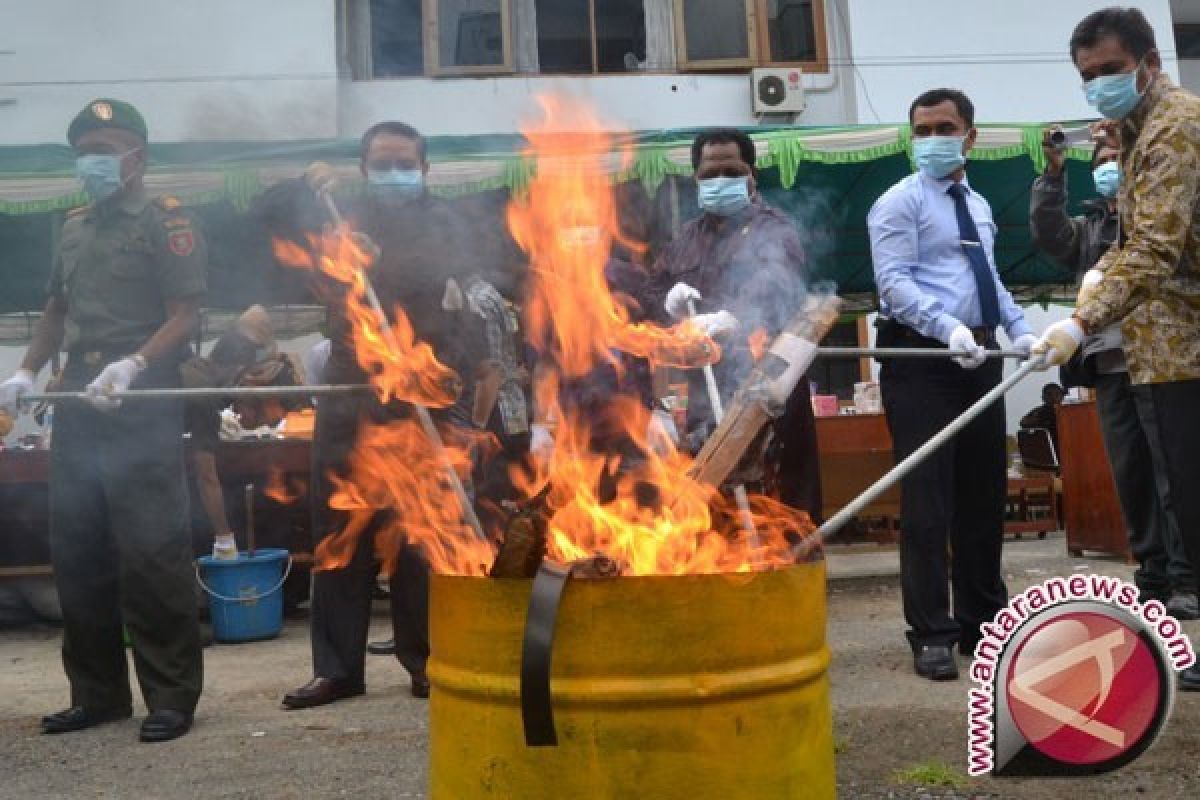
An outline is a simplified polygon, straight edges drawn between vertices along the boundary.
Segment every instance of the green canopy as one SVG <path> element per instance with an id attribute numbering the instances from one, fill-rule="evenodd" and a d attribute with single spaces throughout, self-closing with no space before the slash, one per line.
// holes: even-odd
<path id="1" fill-rule="evenodd" d="M 748 131 L 757 144 L 760 186 L 769 202 L 791 213 L 806 236 L 816 277 L 833 280 L 843 294 L 868 294 L 874 290 L 865 223 L 867 211 L 881 193 L 912 170 L 908 126 L 855 126 L 835 128 L 758 128 Z M 290 299 L 262 261 L 268 255 L 238 250 L 247 236 L 239 217 L 261 191 L 282 179 L 296 176 L 307 162 L 329 161 L 352 188 L 358 179 L 358 141 L 317 141 L 277 143 L 219 142 L 152 144 L 146 183 L 150 192 L 172 194 L 194 209 L 208 229 L 222 231 L 214 251 L 209 306 L 228 307 Z M 66 145 L 0 147 L 0 283 L 0 311 L 22 311 L 40 308 L 61 212 L 84 202 L 73 176 L 74 154 Z M 1020 288 L 1027 298 L 1048 300 L 1073 280 L 1071 274 L 1033 249 L 1028 228 L 1028 191 L 1034 177 L 1042 169 L 1041 125 L 982 125 L 970 168 L 972 186 L 990 200 L 998 227 L 996 258 L 1006 284 Z M 431 190 L 449 196 L 495 193 L 501 206 L 505 194 L 524 188 L 534 169 L 520 136 L 432 137 L 428 142 Z M 690 173 L 690 144 L 694 131 L 665 131 L 621 136 L 606 164 L 614 183 L 639 183 L 652 199 L 665 186 L 673 190 L 681 218 L 696 213 L 693 193 L 685 182 Z M 1092 196 L 1087 164 L 1091 150 L 1073 147 L 1068 172 L 1076 205 Z"/>

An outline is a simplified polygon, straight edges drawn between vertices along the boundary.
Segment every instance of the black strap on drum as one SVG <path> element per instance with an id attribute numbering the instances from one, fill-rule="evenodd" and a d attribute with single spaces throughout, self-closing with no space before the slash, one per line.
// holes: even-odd
<path id="1" fill-rule="evenodd" d="M 554 721 L 550 682 L 552 651 L 557 615 L 563 593 L 572 571 L 572 567 L 545 560 L 540 566 L 534 579 L 527 614 L 523 641 L 520 680 L 520 699 L 526 744 L 530 747 L 557 746 L 558 742 Z"/>

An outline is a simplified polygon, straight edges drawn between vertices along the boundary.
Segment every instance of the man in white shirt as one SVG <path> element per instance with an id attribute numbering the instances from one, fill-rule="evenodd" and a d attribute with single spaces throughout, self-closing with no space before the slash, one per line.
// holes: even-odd
<path id="1" fill-rule="evenodd" d="M 883 347 L 945 347 L 962 355 L 950 359 L 884 359 L 879 379 L 897 461 L 910 455 L 1001 380 L 1003 362 L 985 357 L 984 349 L 997 347 L 996 328 L 1002 327 L 1015 348 L 1027 351 L 1036 340 L 1022 312 L 998 278 L 993 251 L 996 228 L 988 202 L 970 188 L 965 175 L 966 155 L 975 142 L 974 109 L 967 95 L 952 89 L 934 89 L 919 96 L 910 108 L 914 152 L 919 170 L 890 188 L 869 211 L 868 226 L 881 313 L 876 345 Z M 952 647 L 971 654 L 980 636 L 979 626 L 1003 607 L 1008 598 L 1000 567 L 1006 482 L 1005 415 L 1003 403 L 997 402 L 903 480 L 900 551 L 904 610 L 917 673 L 933 680 L 953 680 L 959 675 Z"/>

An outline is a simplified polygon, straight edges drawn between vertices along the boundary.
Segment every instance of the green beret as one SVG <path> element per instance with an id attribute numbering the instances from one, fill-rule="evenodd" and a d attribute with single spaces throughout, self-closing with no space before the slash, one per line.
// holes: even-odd
<path id="1" fill-rule="evenodd" d="M 68 128 L 67 137 L 69 144 L 73 146 L 82 135 L 90 131 L 103 128 L 116 128 L 126 130 L 138 136 L 145 142 L 148 138 L 146 124 L 142 116 L 133 105 L 116 99 L 101 98 L 88 103 L 75 117 Z"/>

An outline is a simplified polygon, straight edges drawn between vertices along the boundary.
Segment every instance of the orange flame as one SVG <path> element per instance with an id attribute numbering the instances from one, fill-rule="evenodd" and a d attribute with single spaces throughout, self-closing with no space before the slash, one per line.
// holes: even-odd
<path id="1" fill-rule="evenodd" d="M 414 544 L 424 552 L 434 570 L 451 574 L 487 574 L 495 548 L 465 525 L 462 505 L 449 480 L 451 469 L 462 479 L 470 474 L 470 441 L 463 436 L 438 448 L 411 414 L 384 423 L 361 426 L 349 459 L 348 476 L 329 475 L 335 486 L 329 507 L 349 512 L 349 522 L 339 531 L 323 539 L 315 551 L 316 569 L 338 569 L 350 563 L 362 535 L 373 530 L 375 552 L 389 572 L 402 543 Z M 349 322 L 356 359 L 378 391 L 381 403 L 400 400 L 426 407 L 445 407 L 453 403 L 460 388 L 458 375 L 438 361 L 430 345 L 417 340 L 406 314 L 397 306 L 389 327 L 385 325 L 366 272 L 373 260 L 363 242 L 344 224 L 309 239 L 309 249 L 281 239 L 274 242 L 275 254 L 283 264 L 317 271 L 340 284 L 343 312 Z"/>
<path id="2" fill-rule="evenodd" d="M 765 354 L 770 343 L 767 331 L 763 328 L 757 328 L 748 335 L 748 347 L 754 362 L 758 363 Z"/>
<path id="3" fill-rule="evenodd" d="M 297 479 L 289 481 L 280 467 L 271 466 L 268 471 L 267 483 L 264 489 L 264 495 L 270 499 L 282 505 L 289 505 L 295 502 L 307 489 L 304 481 Z"/>
<path id="4" fill-rule="evenodd" d="M 619 350 L 667 365 L 693 366 L 718 360 L 719 348 L 691 324 L 672 331 L 631 321 L 625 305 L 616 301 L 606 285 L 604 267 L 614 239 L 620 239 L 616 206 L 606 170 L 613 157 L 612 139 L 587 107 L 559 97 L 540 98 L 548 123 L 525 132 L 537 161 L 537 173 L 525 197 L 510 203 L 507 216 L 511 233 L 530 258 L 531 285 L 524 312 L 526 324 L 534 341 L 552 343 L 562 374 L 572 377 L 584 376 L 598 363 L 614 363 L 613 350 Z M 628 164 L 628 152 L 617 153 L 621 164 Z"/>
<path id="5" fill-rule="evenodd" d="M 367 277 L 367 271 L 373 260 L 365 248 L 358 243 L 346 225 L 342 224 L 320 235 L 309 237 L 310 248 L 306 249 L 290 241 L 278 239 L 274 241 L 275 256 L 284 264 L 320 272 L 343 285 L 345 314 L 351 325 L 352 341 L 357 360 L 379 392 L 382 403 L 397 399 L 430 407 L 444 407 L 453 403 L 461 386 L 457 375 L 439 362 L 429 344 L 416 340 L 411 324 L 401 308 L 395 308 L 389 332 L 383 328 L 379 312 L 372 301 L 374 294 Z"/>
<path id="6" fill-rule="evenodd" d="M 741 529 L 743 517 L 728 497 L 689 476 L 690 458 L 663 444 L 650 411 L 632 398 L 616 397 L 606 415 L 619 421 L 625 446 L 592 449 L 595 422 L 558 403 L 558 377 L 582 377 L 601 364 L 614 364 L 614 349 L 666 364 L 695 368 L 720 356 L 715 346 L 690 322 L 668 329 L 632 322 L 624 305 L 615 300 L 604 275 L 612 241 L 619 238 L 615 201 L 608 175 L 613 139 L 587 107 L 562 98 L 543 98 L 544 121 L 525 132 L 538 168 L 526 194 L 508 206 L 509 228 L 531 260 L 531 296 L 526 299 L 525 322 L 534 340 L 548 344 L 552 371 L 535 385 L 536 403 L 546 419 L 556 421 L 554 452 L 532 479 L 513 471 L 513 482 L 531 496 L 543 491 L 550 511 L 548 557 L 566 562 L 603 553 L 621 564 L 626 574 L 673 574 L 748 571 L 795 563 L 791 547 L 814 529 L 807 516 L 765 496 L 750 499 L 754 535 Z"/>

